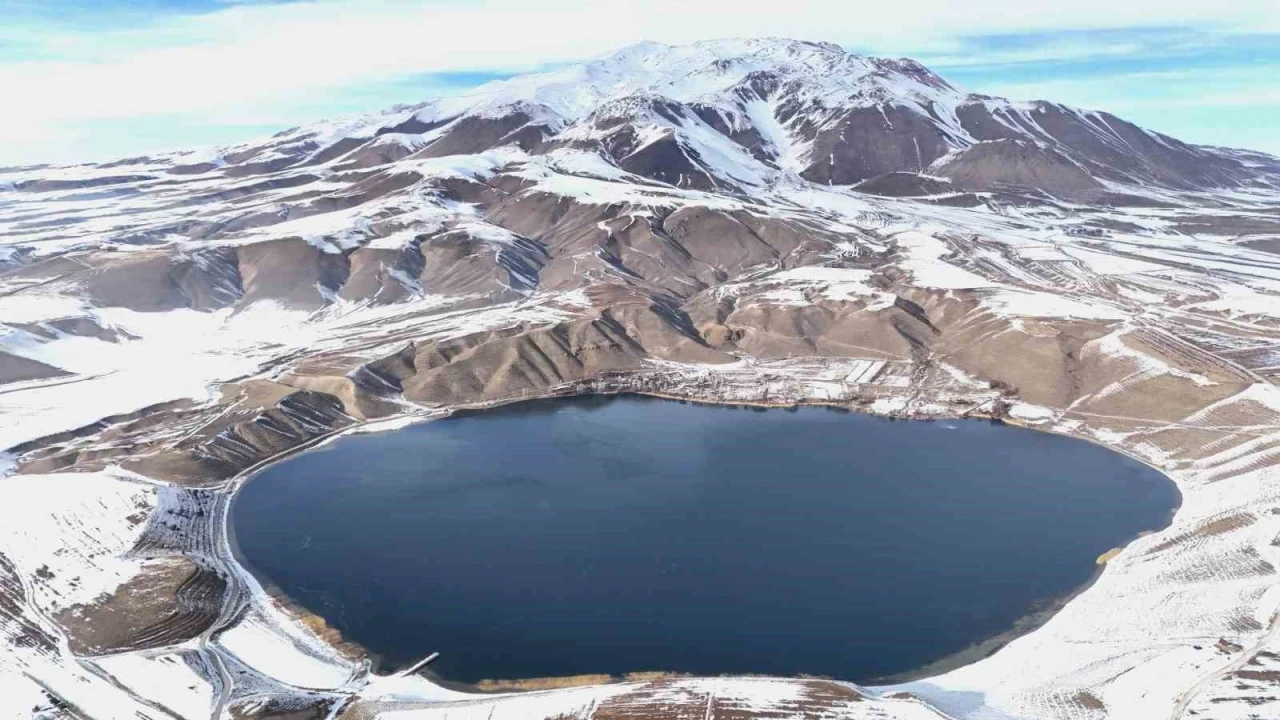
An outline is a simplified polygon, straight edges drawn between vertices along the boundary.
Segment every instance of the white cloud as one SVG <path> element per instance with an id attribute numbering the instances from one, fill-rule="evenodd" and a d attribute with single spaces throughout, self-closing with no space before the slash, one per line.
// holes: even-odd
<path id="1" fill-rule="evenodd" d="M 6 98 L 6 111 L 0 114 L 0 131 L 7 139 L 0 162 L 58 153 L 58 129 L 91 127 L 94 122 L 165 116 L 297 116 L 298 108 L 347 90 L 430 72 L 524 69 L 596 55 L 642 39 L 676 42 L 727 36 L 774 35 L 825 40 L 871 48 L 882 54 L 945 54 L 961 47 L 957 39 L 979 34 L 1179 25 L 1225 32 L 1280 30 L 1280 0 L 1223 3 L 1218 0 L 1184 0 L 1174 3 L 1119 3 L 1109 0 L 1044 3 L 1004 0 L 957 3 L 952 0 L 852 3 L 847 0 L 790 0 L 783 5 L 752 5 L 741 0 L 665 0 L 583 3 L 578 0 L 485 0 L 465 3 L 434 0 L 318 0 L 283 4 L 233 4 L 203 15 L 171 16 L 143 27 L 90 33 L 30 29 L 12 25 L 0 34 L 38 48 L 37 59 L 0 63 L 0 97 Z M 426 94 L 396 99 L 416 101 Z"/>

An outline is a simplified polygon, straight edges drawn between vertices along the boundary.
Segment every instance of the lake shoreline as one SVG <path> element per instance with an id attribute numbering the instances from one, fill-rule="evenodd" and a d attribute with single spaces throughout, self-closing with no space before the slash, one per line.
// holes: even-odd
<path id="1" fill-rule="evenodd" d="M 976 643 L 962 651 L 945 656 L 913 670 L 861 681 L 868 685 L 926 677 L 985 657 L 1011 641 L 1036 629 L 1059 611 L 1061 607 L 1093 584 L 1104 568 L 1100 565 L 1085 583 L 1076 587 L 1070 592 L 1050 600 L 1046 607 L 1040 608 L 1017 620 L 1008 630 Z M 695 398 L 666 396 L 642 392 L 623 392 L 619 393 L 582 393 L 516 400 L 516 403 L 539 402 L 553 403 L 566 398 L 590 399 L 591 395 L 610 400 L 629 396 L 680 402 L 685 404 L 722 407 L 730 406 L 763 411 L 769 409 L 786 409 L 804 407 L 825 407 L 837 412 L 865 415 L 864 408 L 829 402 L 783 403 L 718 402 Z M 294 599 L 267 579 L 266 575 L 256 570 L 239 549 L 228 521 L 228 534 L 237 562 L 254 576 L 276 603 L 286 607 L 289 613 L 308 621 L 308 625 L 315 626 L 314 619 L 323 619 L 323 615 L 311 612 L 305 604 Z M 481 683 L 452 682 L 445 676 L 436 680 L 448 687 L 494 693 L 497 686 L 515 689 L 515 685 L 543 685 L 556 682 L 562 679 L 541 677 L 512 680 L 492 681 L 487 688 Z M 346 648 L 345 655 L 362 652 L 378 672 L 397 669 L 410 662 L 398 665 L 346 638 L 336 637 L 331 640 Z M 447 417 L 457 418 L 487 414 L 482 411 L 512 404 L 507 402 L 479 407 L 460 408 L 448 413 L 435 413 L 420 420 L 425 421 Z M 356 427 L 309 446 L 306 450 L 314 449 L 340 437 L 356 434 L 370 434 L 377 431 Z M 1016 427 L 1023 423 L 1005 423 L 1000 418 L 970 415 L 968 419 L 984 420 Z M 943 420 L 964 418 L 941 416 L 932 416 L 924 419 Z M 1181 499 L 1179 494 L 1178 501 L 1168 513 L 1170 518 L 1176 511 Z M 625 675 L 609 675 L 619 681 L 625 679 Z M 770 673 L 773 677 L 787 677 L 790 675 Z M 254 476 L 266 467 L 254 468 Z M 275 458 L 273 463 L 282 461 L 286 457 Z M 436 648 L 424 648 L 424 654 Z M 285 456 L 295 457 L 302 451 Z M 725 674 L 742 675 L 740 671 Z M 1154 531 L 1149 529 L 1138 535 Z"/>

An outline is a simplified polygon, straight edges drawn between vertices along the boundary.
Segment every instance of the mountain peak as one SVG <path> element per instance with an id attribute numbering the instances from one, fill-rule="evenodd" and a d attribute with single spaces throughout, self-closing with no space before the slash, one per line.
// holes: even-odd
<path id="1" fill-rule="evenodd" d="M 719 39 L 676 45 L 645 41 L 587 61 L 485 84 L 462 94 L 377 113 L 292 129 L 265 141 L 224 149 L 210 161 L 187 162 L 194 170 L 228 166 L 227 173 L 253 175 L 299 165 L 367 169 L 409 159 L 470 155 L 508 147 L 534 157 L 565 149 L 589 152 L 623 172 L 682 187 L 744 191 L 800 181 L 829 185 L 852 185 L 902 173 L 952 180 L 955 191 L 990 191 L 1016 188 L 1079 198 L 1107 192 L 1107 183 L 1193 190 L 1272 182 L 1233 154 L 1188 145 L 1111 116 L 1044 102 L 1030 104 L 965 93 L 914 59 L 863 56 L 834 44 L 776 37 Z M 913 188 L 920 182 L 888 183 Z"/>
<path id="2" fill-rule="evenodd" d="M 761 57 L 798 56 L 808 54 L 819 54 L 831 56 L 844 56 L 852 54 L 836 43 L 804 40 L 773 36 L 758 37 L 731 37 L 711 39 L 684 44 L 670 44 L 646 40 L 598 56 L 595 60 L 606 60 L 623 57 L 649 56 L 683 52 L 704 53 L 723 58 L 756 56 Z"/>
<path id="3" fill-rule="evenodd" d="M 957 94 L 953 87 L 915 61 L 871 58 L 851 53 L 834 44 L 771 37 L 767 38 L 730 38 L 675 45 L 645 41 L 594 59 L 545 72 L 531 73 L 487 84 L 459 96 L 432 101 L 420 114 L 420 121 L 431 122 L 467 113 L 490 114 L 518 104 L 541 106 L 550 116 L 568 122 L 586 116 L 602 104 L 635 95 L 659 95 L 682 103 L 699 102 L 716 104 L 754 74 L 767 73 L 785 83 L 804 85 L 804 95 L 828 97 L 835 104 L 860 94 L 874 100 L 890 97 L 911 97 L 924 104 L 939 92 Z"/>

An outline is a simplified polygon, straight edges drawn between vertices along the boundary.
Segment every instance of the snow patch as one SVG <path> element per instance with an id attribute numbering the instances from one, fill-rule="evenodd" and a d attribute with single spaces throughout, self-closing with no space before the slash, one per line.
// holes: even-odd
<path id="1" fill-rule="evenodd" d="M 1036 317 L 1108 320 L 1123 320 L 1131 314 L 1101 301 L 1089 301 L 1077 299 L 1061 294 L 1015 289 L 1000 289 L 993 291 L 983 291 L 979 293 L 983 304 L 997 314 L 1006 317 Z"/>
<path id="2" fill-rule="evenodd" d="M 47 613 L 94 601 L 115 591 L 120 585 L 141 572 L 141 561 L 124 557 L 145 530 L 145 518 L 156 505 L 155 487 L 128 480 L 111 471 L 38 475 L 16 475 L 0 479 L 0 553 L 9 559 L 24 576 L 42 578 L 34 587 L 36 604 Z"/>

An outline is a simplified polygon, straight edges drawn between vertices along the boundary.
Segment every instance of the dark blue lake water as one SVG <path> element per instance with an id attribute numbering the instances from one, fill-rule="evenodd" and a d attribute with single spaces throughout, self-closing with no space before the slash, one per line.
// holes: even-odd
<path id="1" fill-rule="evenodd" d="M 635 398 L 538 401 L 374 435 L 353 436 L 270 468 L 246 483 L 232 506 L 232 522 L 240 553 L 256 573 L 394 666 L 440 651 L 436 672 L 458 681 L 655 670 L 718 673 L 818 674 L 856 681 L 912 670 L 1010 629 L 1018 619 L 1089 581 L 1099 555 L 1146 530 L 1164 526 L 1179 497 L 1167 478 L 1136 461 L 1082 441 L 981 421 L 894 421 L 818 408 L 758 411 Z"/>

